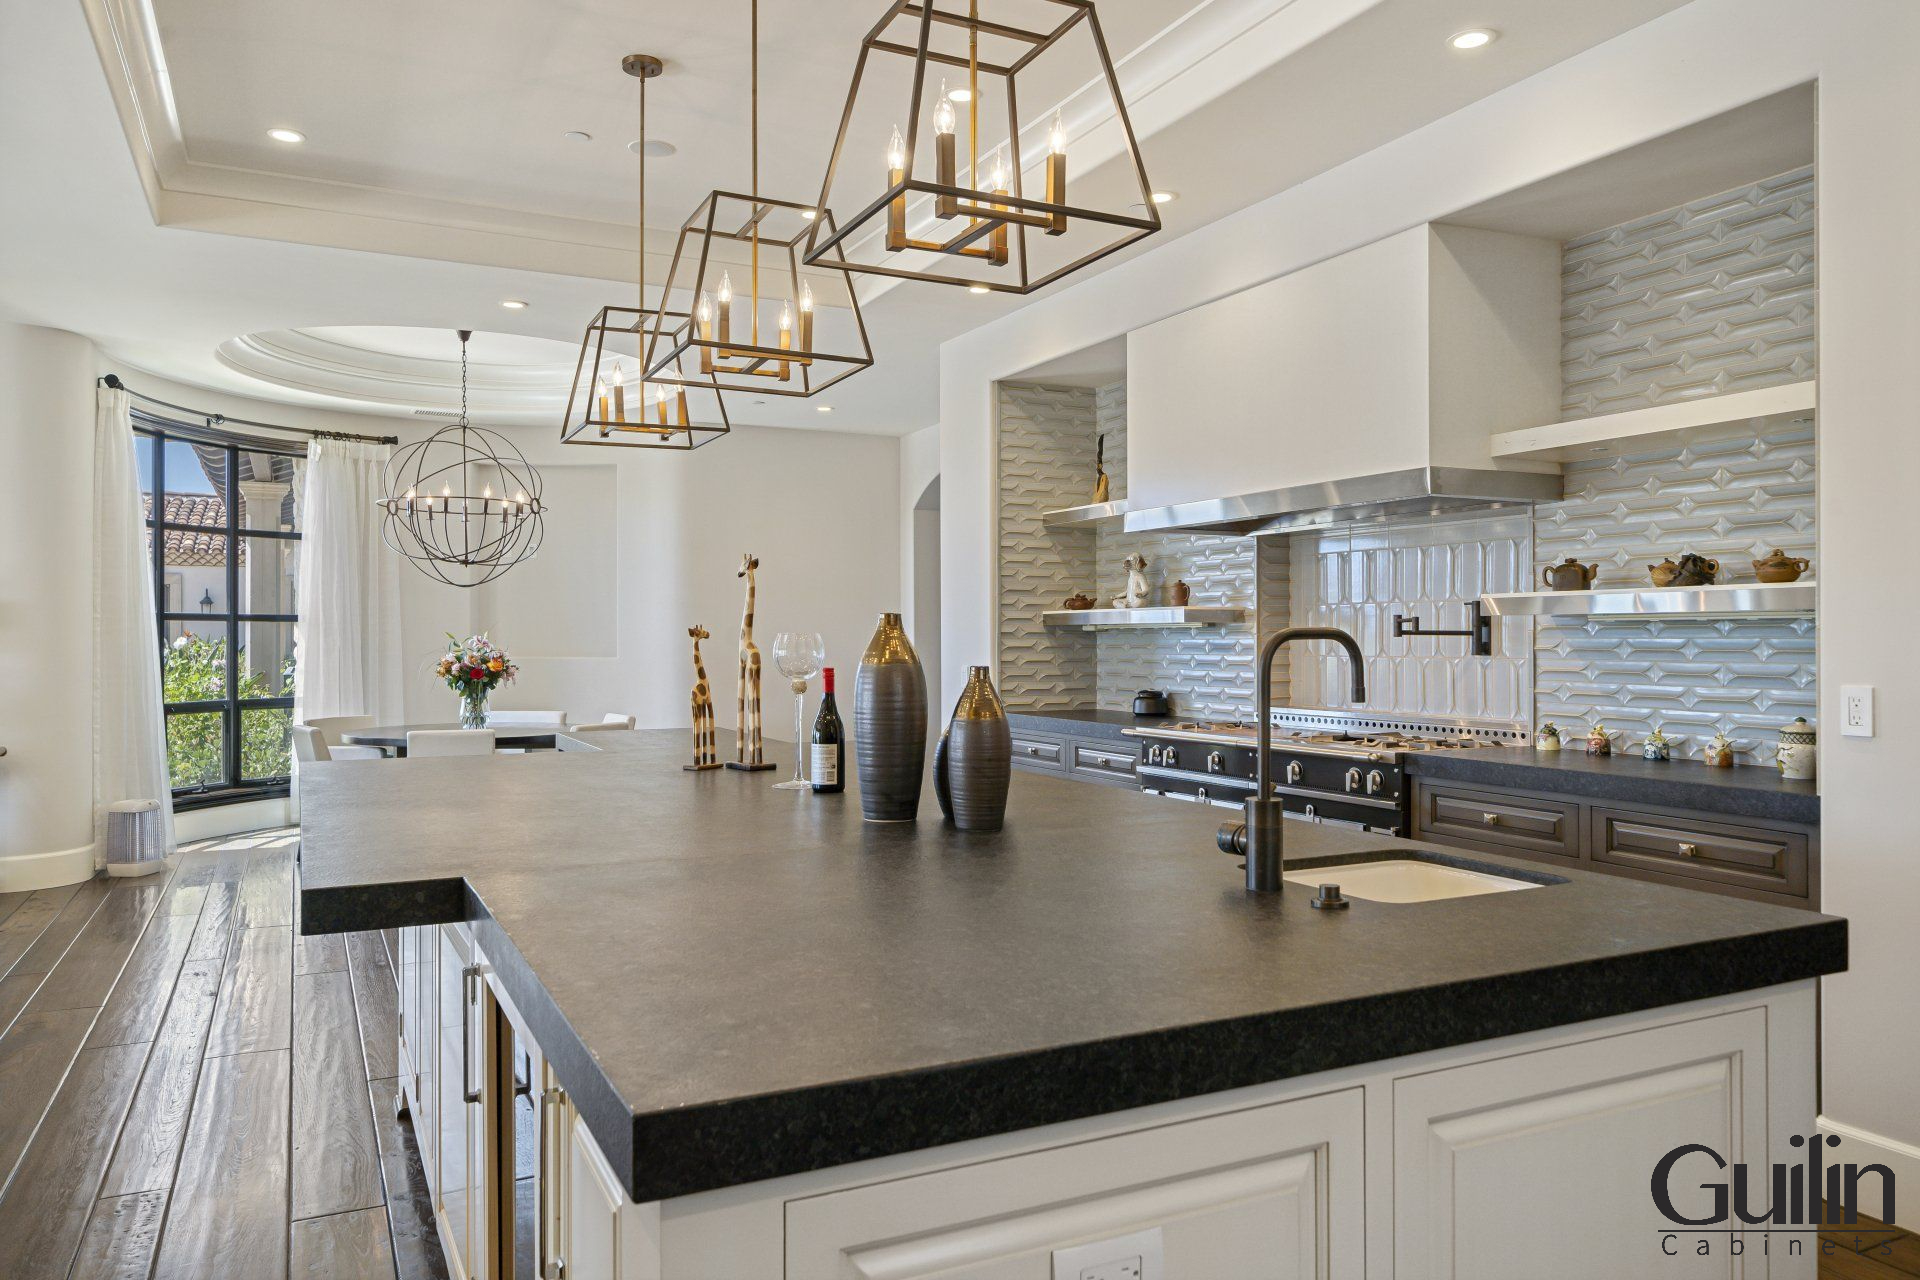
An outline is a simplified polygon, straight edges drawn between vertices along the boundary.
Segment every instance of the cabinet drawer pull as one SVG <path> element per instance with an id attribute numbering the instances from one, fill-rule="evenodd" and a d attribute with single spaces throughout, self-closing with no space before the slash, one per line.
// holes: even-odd
<path id="1" fill-rule="evenodd" d="M 479 998 L 476 992 L 476 982 L 481 976 L 481 967 L 473 963 L 462 970 L 463 1006 L 461 1037 L 461 1082 L 464 1101 L 470 1104 L 482 1101 L 482 1087 L 469 1087 L 472 1079 L 471 1060 L 471 1034 L 472 1012 L 479 1003 Z"/>
<path id="2" fill-rule="evenodd" d="M 1678 843 L 1677 851 L 1680 856 L 1690 858 L 1698 856 L 1699 851 L 1698 844 L 1683 841 Z"/>
<path id="3" fill-rule="evenodd" d="M 1483 812 L 1482 817 L 1483 823 L 1488 826 L 1496 826 L 1500 824 L 1501 818 L 1499 814 L 1494 812 Z"/>
<path id="4" fill-rule="evenodd" d="M 557 1086 L 544 1089 L 540 1096 L 539 1131 L 538 1207 L 539 1280 L 564 1280 L 565 1264 L 556 1246 L 559 1229 L 556 1210 L 559 1202 L 554 1185 L 559 1176 L 559 1161 L 553 1153 L 557 1132 L 549 1116 L 550 1107 L 565 1099 L 564 1091 Z"/>

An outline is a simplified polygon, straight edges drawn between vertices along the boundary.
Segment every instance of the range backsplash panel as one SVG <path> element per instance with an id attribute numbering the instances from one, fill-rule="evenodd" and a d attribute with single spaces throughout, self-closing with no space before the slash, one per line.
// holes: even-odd
<path id="1" fill-rule="evenodd" d="M 1815 376 L 1815 173 L 1810 166 L 1569 241 L 1563 255 L 1563 413 L 1571 419 L 1811 379 Z"/>
<path id="2" fill-rule="evenodd" d="M 1093 531 L 1047 529 L 1041 513 L 1090 501 L 1094 462 L 1095 395 L 1090 389 L 1002 381 L 998 387 L 999 443 L 999 678 L 1002 697 L 1010 707 L 1034 710 L 1067 710 L 1094 705 L 1096 648 L 1092 632 L 1042 626 L 1041 615 L 1081 589 L 1097 594 L 1104 586 L 1095 581 L 1095 548 Z"/>

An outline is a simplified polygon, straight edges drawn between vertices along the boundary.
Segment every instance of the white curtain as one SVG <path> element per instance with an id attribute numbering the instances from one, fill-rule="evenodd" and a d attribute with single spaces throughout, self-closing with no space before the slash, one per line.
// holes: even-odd
<path id="1" fill-rule="evenodd" d="M 104 864 L 106 805 L 127 800 L 158 800 L 163 815 L 166 851 L 175 850 L 170 778 L 167 764 L 161 677 L 152 571 L 127 392 L 102 386 L 97 393 L 95 456 L 94 533 L 96 572 L 94 581 L 93 792 L 96 866 Z"/>
<path id="2" fill-rule="evenodd" d="M 310 445 L 300 509 L 304 520 L 297 586 L 296 660 L 297 664 L 296 720 L 341 715 L 372 715 L 378 723 L 399 723 L 403 717 L 403 698 L 398 556 L 382 543 L 380 508 L 383 468 L 392 450 L 384 444 L 317 438 Z"/>

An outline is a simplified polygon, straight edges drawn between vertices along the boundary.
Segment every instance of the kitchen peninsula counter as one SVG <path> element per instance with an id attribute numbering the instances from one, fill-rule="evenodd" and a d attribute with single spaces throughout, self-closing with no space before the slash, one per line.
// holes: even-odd
<path id="1" fill-rule="evenodd" d="M 1359 899 L 1341 913 L 1310 910 L 1308 889 L 1249 897 L 1234 862 L 1211 843 L 1221 813 L 1039 776 L 1016 775 L 1004 833 L 966 835 L 942 824 L 929 786 L 916 824 L 864 824 L 857 796 L 773 791 L 778 773 L 684 773 L 684 732 L 593 734 L 592 749 L 485 758 L 323 763 L 302 773 L 301 929 L 318 933 L 467 921 L 632 1199 L 650 1201 L 1536 1030 L 1800 981 L 1845 967 L 1845 922 L 1811 913 L 1479 855 L 1433 854 L 1548 883 L 1534 889 L 1402 906 Z M 1369 851 L 1422 849 L 1409 842 L 1296 822 L 1288 829 L 1288 865 Z"/>

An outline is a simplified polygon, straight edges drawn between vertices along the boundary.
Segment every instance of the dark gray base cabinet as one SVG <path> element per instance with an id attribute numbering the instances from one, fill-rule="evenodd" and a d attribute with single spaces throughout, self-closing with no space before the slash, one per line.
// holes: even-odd
<path id="1" fill-rule="evenodd" d="M 1531 858 L 1538 861 L 1799 907 L 1818 908 L 1818 836 L 1816 827 L 1710 815 L 1660 806 L 1637 807 L 1551 794 L 1414 779 L 1413 839 L 1436 844 Z"/>
<path id="2" fill-rule="evenodd" d="M 1139 748 L 1135 741 L 1036 733 L 1016 728 L 1012 735 L 1012 762 L 1016 769 L 1067 776 L 1075 780 L 1136 789 Z"/>

